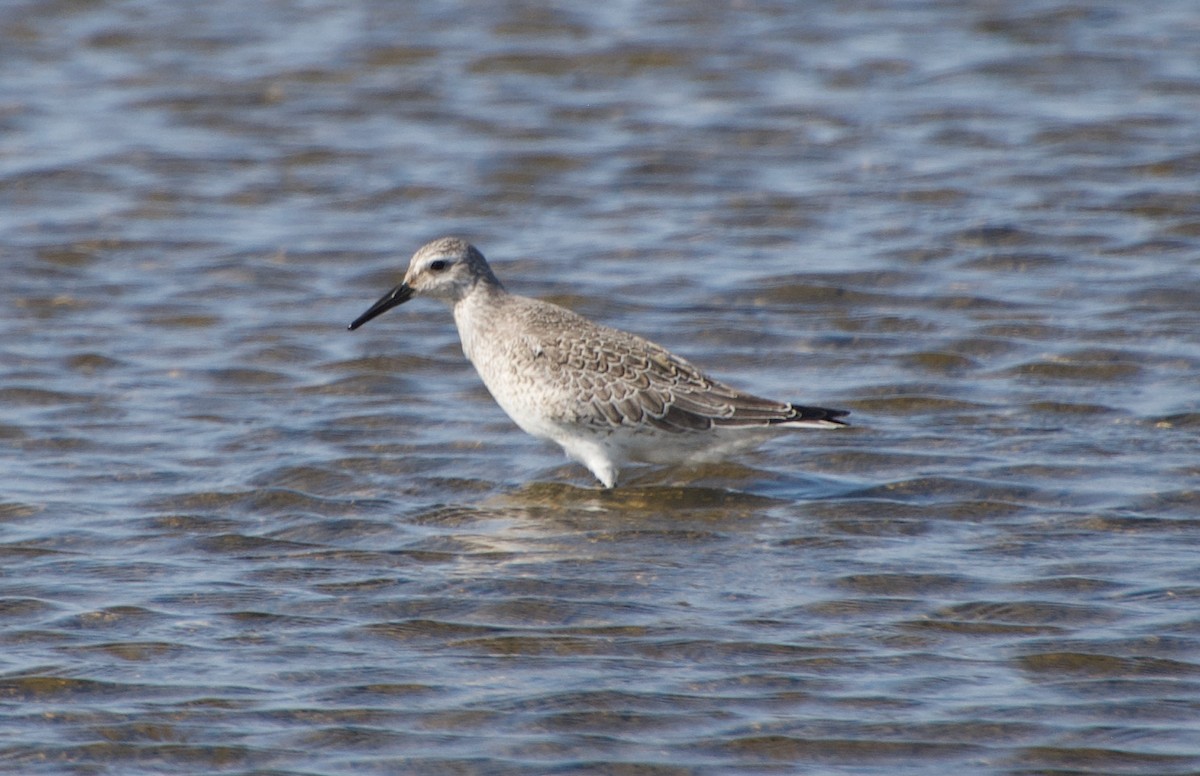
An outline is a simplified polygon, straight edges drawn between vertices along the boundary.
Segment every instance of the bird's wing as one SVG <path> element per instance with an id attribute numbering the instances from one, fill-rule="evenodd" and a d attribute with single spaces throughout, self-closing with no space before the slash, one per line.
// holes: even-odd
<path id="1" fill-rule="evenodd" d="M 546 324 L 535 327 L 550 378 L 571 397 L 572 419 L 603 427 L 649 425 L 667 432 L 701 431 L 716 426 L 752 427 L 791 423 L 798 425 L 844 425 L 835 419 L 846 412 L 799 406 L 746 394 L 709 377 L 686 360 L 637 335 L 598 325 L 560 307 L 541 303 L 537 322 Z"/>

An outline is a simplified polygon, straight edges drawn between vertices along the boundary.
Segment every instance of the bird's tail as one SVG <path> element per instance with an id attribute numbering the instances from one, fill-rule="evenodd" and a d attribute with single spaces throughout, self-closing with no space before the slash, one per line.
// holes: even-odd
<path id="1" fill-rule="evenodd" d="M 771 420 L 770 424 L 784 427 L 805 428 L 836 428 L 848 426 L 848 422 L 838 419 L 850 413 L 845 410 L 806 406 L 791 404 L 790 408 L 791 412 L 786 416 Z"/>

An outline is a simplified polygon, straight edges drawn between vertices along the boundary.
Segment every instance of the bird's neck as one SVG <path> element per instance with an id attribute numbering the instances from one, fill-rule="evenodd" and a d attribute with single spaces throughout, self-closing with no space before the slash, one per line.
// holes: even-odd
<path id="1" fill-rule="evenodd" d="M 482 344 L 491 334 L 498 324 L 495 319 L 499 310 L 503 308 L 509 294 L 502 286 L 481 281 L 471 291 L 453 304 L 453 315 L 460 337 L 464 354 L 473 362 Z"/>

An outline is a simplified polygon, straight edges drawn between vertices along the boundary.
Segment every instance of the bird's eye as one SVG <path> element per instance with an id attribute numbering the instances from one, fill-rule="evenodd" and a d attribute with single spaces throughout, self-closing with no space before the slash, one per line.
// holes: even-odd
<path id="1" fill-rule="evenodd" d="M 448 262 L 444 260 L 435 260 L 429 264 L 429 268 L 431 271 L 438 272 L 443 271 L 448 266 Z"/>

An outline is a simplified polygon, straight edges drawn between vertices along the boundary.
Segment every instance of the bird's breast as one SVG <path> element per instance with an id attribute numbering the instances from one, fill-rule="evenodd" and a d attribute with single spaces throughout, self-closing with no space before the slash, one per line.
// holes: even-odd
<path id="1" fill-rule="evenodd" d="M 464 354 L 473 365 L 494 399 L 519 426 L 535 436 L 548 436 L 546 424 L 555 424 L 566 410 L 569 399 L 557 374 L 558 367 L 542 342 L 535 334 L 523 330 L 518 321 L 506 320 L 504 316 L 463 306 L 455 308 L 455 319 L 458 327 Z"/>

